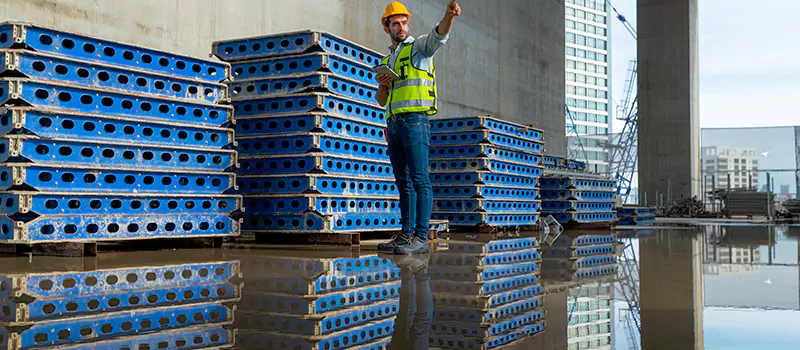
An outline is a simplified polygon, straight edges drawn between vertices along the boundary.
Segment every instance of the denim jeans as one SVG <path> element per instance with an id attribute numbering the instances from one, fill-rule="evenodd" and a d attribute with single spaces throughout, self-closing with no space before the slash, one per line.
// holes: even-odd
<path id="1" fill-rule="evenodd" d="M 388 350 L 427 350 L 429 346 L 429 334 L 434 311 L 433 301 L 428 268 L 427 267 L 415 272 L 405 269 L 401 269 L 400 306 L 396 320 L 394 332 Z"/>
<path id="2" fill-rule="evenodd" d="M 388 121 L 388 150 L 400 198 L 400 202 L 402 233 L 409 237 L 413 235 L 423 242 L 428 240 L 429 225 L 433 204 L 432 191 L 429 172 L 430 122 L 427 113 L 407 113 L 391 116 Z"/>

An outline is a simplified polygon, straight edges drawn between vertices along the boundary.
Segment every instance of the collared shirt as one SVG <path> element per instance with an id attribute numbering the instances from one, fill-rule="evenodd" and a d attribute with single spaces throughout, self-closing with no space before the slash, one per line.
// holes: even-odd
<path id="1" fill-rule="evenodd" d="M 396 49 L 392 51 L 392 46 L 389 47 L 391 54 L 387 65 L 394 70 L 397 57 L 403 47 L 414 43 L 411 56 L 412 64 L 416 68 L 430 72 L 433 61 L 433 56 L 447 41 L 449 37 L 449 33 L 441 36 L 437 31 L 438 25 L 436 25 L 429 34 L 423 35 L 416 39 L 409 35 L 405 41 L 397 45 Z"/>

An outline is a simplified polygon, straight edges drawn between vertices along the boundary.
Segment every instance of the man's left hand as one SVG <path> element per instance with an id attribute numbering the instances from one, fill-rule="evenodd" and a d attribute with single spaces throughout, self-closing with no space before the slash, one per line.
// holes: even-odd
<path id="1" fill-rule="evenodd" d="M 461 8 L 459 4 L 455 0 L 451 0 L 447 8 L 446 12 L 446 16 L 453 17 L 460 16 L 461 12 Z"/>

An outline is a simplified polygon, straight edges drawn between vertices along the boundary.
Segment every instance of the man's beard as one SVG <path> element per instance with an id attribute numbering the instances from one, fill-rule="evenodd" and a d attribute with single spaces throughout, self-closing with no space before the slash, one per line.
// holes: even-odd
<path id="1" fill-rule="evenodd" d="M 403 33 L 405 34 L 405 37 L 401 39 L 400 37 L 400 33 L 396 34 L 393 34 L 392 36 L 392 40 L 398 43 L 400 43 L 404 41 L 408 36 L 408 34 L 407 33 Z"/>

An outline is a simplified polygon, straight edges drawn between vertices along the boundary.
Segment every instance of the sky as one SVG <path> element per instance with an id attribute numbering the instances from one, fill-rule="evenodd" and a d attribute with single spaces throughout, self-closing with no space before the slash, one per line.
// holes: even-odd
<path id="1" fill-rule="evenodd" d="M 699 41 L 700 127 L 740 127 L 800 125 L 800 114 L 792 106 L 800 100 L 800 44 L 793 38 L 793 34 L 800 32 L 800 22 L 796 19 L 800 10 L 800 0 L 699 0 Z M 611 18 L 612 99 L 618 103 L 622 98 L 628 62 L 636 56 L 636 42 L 616 18 Z M 636 0 L 611 0 L 612 4 L 636 27 Z M 621 131 L 622 123 L 617 121 L 613 127 L 614 132 Z"/>

